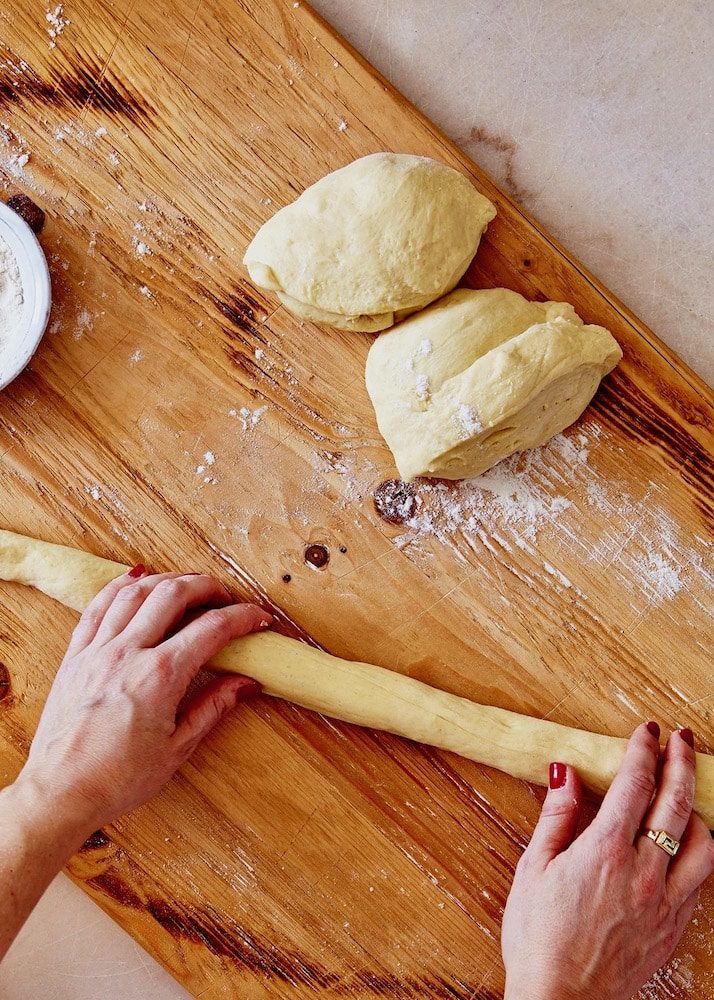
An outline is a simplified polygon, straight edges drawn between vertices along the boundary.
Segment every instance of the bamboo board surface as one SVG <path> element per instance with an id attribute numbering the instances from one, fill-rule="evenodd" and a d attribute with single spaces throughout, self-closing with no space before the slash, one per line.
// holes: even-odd
<path id="1" fill-rule="evenodd" d="M 0 525 L 126 561 L 213 572 L 240 593 L 279 610 L 281 628 L 343 656 L 372 661 L 488 704 L 622 736 L 643 719 L 692 726 L 701 749 L 714 751 L 710 667 L 711 398 L 700 380 L 302 3 L 211 0 L 185 6 L 160 0 L 67 3 L 68 23 L 54 39 L 38 5 L 20 0 L 0 13 L 0 174 L 8 194 L 25 190 L 49 213 L 41 239 L 52 267 L 54 306 L 50 329 L 29 369 L 0 396 Z M 458 758 L 263 699 L 226 720 L 157 800 L 92 838 L 70 865 L 70 876 L 197 996 L 255 998 L 309 996 L 494 998 L 502 994 L 498 928 L 515 864 L 539 814 L 540 790 Z M 506 285 L 532 297 L 570 300 L 585 320 L 610 327 L 626 354 L 580 422 L 546 448 L 498 466 L 478 486 L 416 483 L 410 521 L 396 524 L 382 516 L 396 471 L 376 426 L 362 376 L 371 337 L 303 325 L 247 281 L 239 260 L 259 223 L 325 172 L 381 148 L 431 155 L 464 170 L 499 209 L 467 277 L 474 286 Z M 0 781 L 9 782 L 20 768 L 75 617 L 37 593 L 0 585 Z M 642 998 L 712 996 L 714 899 L 711 887 L 675 958 Z M 312 543 L 327 546 L 330 562 L 318 571 L 303 558 Z"/>

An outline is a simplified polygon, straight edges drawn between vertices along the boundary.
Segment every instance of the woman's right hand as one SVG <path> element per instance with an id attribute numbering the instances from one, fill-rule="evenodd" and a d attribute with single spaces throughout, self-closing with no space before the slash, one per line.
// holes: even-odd
<path id="1" fill-rule="evenodd" d="M 140 566 L 107 584 L 80 618 L 47 699 L 26 765 L 15 783 L 33 814 L 55 818 L 57 827 L 66 826 L 75 841 L 153 797 L 229 709 L 260 691 L 260 685 L 244 676 L 216 676 L 201 690 L 186 699 L 187 689 L 202 667 L 231 640 L 271 625 L 272 615 L 258 607 L 235 602 L 218 581 L 201 574 L 148 575 Z"/>
<path id="2" fill-rule="evenodd" d="M 695 760 L 691 730 L 672 733 L 665 750 L 662 770 L 658 774 L 659 730 L 655 722 L 640 726 L 632 736 L 622 765 L 594 820 L 580 836 L 576 836 L 581 807 L 581 785 L 573 768 L 560 764 L 551 765 L 550 788 L 530 844 L 522 856 L 506 906 L 502 932 L 502 949 L 506 972 L 506 1000 L 629 1000 L 671 955 L 697 903 L 700 886 L 714 870 L 714 842 L 704 822 L 692 812 L 695 782 Z M 674 859 L 642 833 L 644 829 L 665 830 L 682 844 Z"/>

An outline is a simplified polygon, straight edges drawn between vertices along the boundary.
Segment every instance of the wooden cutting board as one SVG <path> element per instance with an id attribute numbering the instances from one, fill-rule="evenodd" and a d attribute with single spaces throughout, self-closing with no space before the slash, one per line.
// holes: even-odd
<path id="1" fill-rule="evenodd" d="M 73 1 L 55 38 L 37 3 L 19 0 L 0 23 L 0 160 L 8 194 L 23 189 L 49 212 L 42 240 L 51 264 L 55 301 L 50 329 L 29 369 L 0 397 L 0 525 L 130 562 L 213 572 L 241 594 L 278 609 L 282 628 L 344 656 L 372 661 L 490 704 L 622 736 L 643 719 L 693 726 L 700 748 L 714 750 L 710 661 L 711 399 L 700 380 L 303 3 L 211 0 L 185 6 L 162 0 Z M 498 928 L 515 865 L 537 819 L 542 791 L 455 757 L 264 699 L 226 719 L 158 799 L 90 840 L 69 867 L 71 877 L 197 996 L 251 998 L 308 996 L 492 998 L 502 995 Z M 579 423 L 544 449 L 502 464 L 479 484 L 382 484 L 397 476 L 364 389 L 363 368 L 371 337 L 303 325 L 247 281 L 239 261 L 259 224 L 316 178 L 362 154 L 385 149 L 432 155 L 463 170 L 499 209 L 467 278 L 474 286 L 508 286 L 534 298 L 568 299 L 585 319 L 611 328 L 626 355 Z M 8 783 L 20 768 L 75 616 L 35 592 L 0 586 L 0 779 Z M 642 997 L 711 997 L 714 980 L 712 888 L 675 958 Z M 395 493 L 413 507 L 407 524 L 386 520 Z M 320 570 L 305 561 L 305 549 L 325 545 L 330 561 Z"/>

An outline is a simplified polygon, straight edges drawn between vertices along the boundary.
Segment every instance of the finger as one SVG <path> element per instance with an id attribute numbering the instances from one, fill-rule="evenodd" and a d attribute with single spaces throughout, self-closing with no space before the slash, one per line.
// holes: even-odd
<path id="1" fill-rule="evenodd" d="M 706 824 L 696 814 L 692 814 L 683 838 L 679 852 L 670 864 L 667 876 L 667 893 L 675 908 L 679 908 L 702 884 L 714 871 L 714 841 Z"/>
<path id="2" fill-rule="evenodd" d="M 208 575 L 193 574 L 172 576 L 157 582 L 124 629 L 126 638 L 144 648 L 152 647 L 163 641 L 167 635 L 180 623 L 189 609 L 210 606 L 225 606 L 233 600 L 223 585 Z"/>
<path id="3" fill-rule="evenodd" d="M 176 679 L 176 689 L 180 698 L 192 679 L 200 669 L 230 641 L 254 631 L 262 630 L 272 625 L 272 615 L 252 604 L 233 604 L 224 608 L 210 609 L 182 628 L 157 648 L 173 666 Z"/>
<path id="4" fill-rule="evenodd" d="M 558 763 L 550 764 L 549 787 L 540 816 L 526 853 L 544 867 L 571 844 L 576 835 L 582 801 L 582 788 L 578 775 L 572 767 Z"/>
<path id="5" fill-rule="evenodd" d="M 224 676 L 215 677 L 197 694 L 189 701 L 178 720 L 172 740 L 179 749 L 180 756 L 184 759 L 190 755 L 198 744 L 229 710 L 241 702 L 261 694 L 261 686 L 256 680 L 240 675 L 226 677 Z"/>
<path id="6" fill-rule="evenodd" d="M 632 845 L 641 826 L 643 817 L 652 799 L 656 785 L 656 772 L 659 756 L 659 726 L 653 721 L 638 727 L 632 735 L 619 771 L 605 797 L 591 828 L 607 836 L 619 834 Z"/>
<path id="7" fill-rule="evenodd" d="M 174 573 L 144 575 L 137 579 L 129 581 L 131 585 L 120 589 L 107 609 L 94 639 L 95 645 L 104 645 L 121 634 L 135 616 L 143 604 L 161 581 L 174 578 L 181 575 Z"/>
<path id="8" fill-rule="evenodd" d="M 675 919 L 675 926 L 677 934 L 677 942 L 691 919 L 699 901 L 700 889 L 695 889 L 681 906 L 677 912 Z"/>
<path id="9" fill-rule="evenodd" d="M 139 579 L 147 573 L 143 564 L 139 564 L 106 584 L 93 599 L 84 611 L 74 631 L 68 647 L 68 653 L 73 654 L 78 652 L 94 640 L 106 614 L 119 592 Z"/>
<path id="10" fill-rule="evenodd" d="M 681 840 L 687 827 L 692 811 L 695 783 L 695 754 L 687 739 L 692 739 L 691 730 L 673 733 L 667 742 L 658 790 L 644 820 L 644 827 L 655 831 L 663 830 L 677 840 Z M 647 837 L 641 837 L 638 843 L 638 852 L 664 874 L 671 863 L 671 857 Z"/>

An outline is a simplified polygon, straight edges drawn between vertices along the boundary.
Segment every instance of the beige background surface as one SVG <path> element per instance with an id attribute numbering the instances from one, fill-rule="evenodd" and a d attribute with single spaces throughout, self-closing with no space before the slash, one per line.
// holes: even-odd
<path id="1" fill-rule="evenodd" d="M 712 382 L 714 363 L 710 318 L 713 304 L 711 234 L 712 191 L 709 144 L 714 87 L 710 68 L 712 24 L 707 2 L 666 3 L 635 0 L 618 12 L 610 4 L 531 0 L 440 0 L 317 0 L 314 5 L 366 56 L 571 249 L 693 367 Z M 177 999 L 187 993 L 62 875 L 56 880 L 13 947 L 0 972 L 0 993 L 9 1000 Z M 12 16 L 10 4 L 2 0 L 0 18 Z M 64 15 L 72 20 L 72 3 L 67 1 Z"/>

